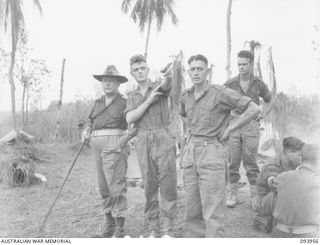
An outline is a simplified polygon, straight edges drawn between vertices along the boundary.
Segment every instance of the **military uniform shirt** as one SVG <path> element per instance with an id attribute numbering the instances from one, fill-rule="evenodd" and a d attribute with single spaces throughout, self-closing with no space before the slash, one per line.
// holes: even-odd
<path id="1" fill-rule="evenodd" d="M 127 130 L 127 123 L 125 117 L 124 112 L 126 105 L 126 99 L 124 99 L 122 95 L 118 93 L 110 103 L 106 107 L 105 99 L 105 95 L 96 100 L 95 104 L 89 116 L 91 124 L 92 130 L 109 129 L 120 129 Z"/>
<path id="2" fill-rule="evenodd" d="M 186 90 L 182 94 L 180 109 L 180 113 L 182 117 L 186 117 L 190 135 L 195 136 L 220 136 L 224 131 L 227 125 L 231 110 L 236 109 L 243 112 L 251 101 L 251 99 L 245 96 L 242 96 L 237 92 L 223 86 L 215 85 L 208 85 L 208 86 L 199 97 L 196 101 L 194 94 L 194 86 Z"/>
<path id="3" fill-rule="evenodd" d="M 239 75 L 231 79 L 224 84 L 225 86 L 234 90 L 238 92 L 242 95 L 244 95 L 252 99 L 252 101 L 259 105 L 260 103 L 259 97 L 262 97 L 265 103 L 266 102 L 267 103 L 271 101 L 271 94 L 267 86 L 262 80 L 257 77 L 253 76 L 250 77 L 248 88 L 246 93 L 243 91 L 241 86 L 240 85 L 240 77 Z"/>
<path id="4" fill-rule="evenodd" d="M 271 101 L 272 96 L 266 84 L 259 78 L 254 76 L 250 76 L 250 79 L 247 91 L 245 93 L 243 90 L 241 86 L 240 85 L 240 75 L 237 76 L 229 80 L 224 84 L 225 86 L 238 92 L 242 95 L 246 96 L 252 99 L 252 101 L 258 105 L 260 104 L 260 98 L 258 97 L 262 97 L 265 103 L 266 102 L 267 103 Z M 232 112 L 231 117 L 232 118 L 236 118 L 238 114 L 242 114 L 237 110 L 236 110 Z"/>
<path id="5" fill-rule="evenodd" d="M 295 170 L 287 171 L 277 176 L 275 182 L 278 194 L 276 206 L 273 215 L 277 222 L 286 225 L 291 226 L 320 225 L 320 174 L 314 172 L 310 169 L 304 166 L 302 166 Z"/>
<path id="6" fill-rule="evenodd" d="M 281 158 L 281 155 L 278 155 L 273 158 L 271 158 L 266 162 L 262 168 L 260 173 L 257 179 L 257 186 L 258 194 L 261 195 L 265 195 L 271 191 L 271 190 L 268 184 L 268 178 L 272 176 L 276 176 L 285 171 L 286 171 L 285 165 L 284 164 Z"/>
<path id="7" fill-rule="evenodd" d="M 161 94 L 155 102 L 151 104 L 145 112 L 143 116 L 135 123 L 135 127 L 140 128 L 147 129 L 151 129 L 165 126 L 169 125 L 170 118 L 170 114 L 168 102 L 168 99 L 171 89 L 163 91 L 160 87 L 159 92 L 163 93 Z M 144 97 L 141 93 L 139 86 L 128 95 L 127 106 L 125 112 L 126 113 L 135 109 L 145 101 L 149 96 L 154 88 L 159 85 L 159 81 L 158 83 L 149 81 L 148 87 Z"/>

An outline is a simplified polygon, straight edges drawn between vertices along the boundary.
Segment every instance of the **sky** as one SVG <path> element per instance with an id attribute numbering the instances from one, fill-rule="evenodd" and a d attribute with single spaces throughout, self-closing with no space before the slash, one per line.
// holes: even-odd
<path id="1" fill-rule="evenodd" d="M 144 52 L 146 33 L 141 33 L 130 17 L 120 12 L 121 0 L 67 0 L 41 1 L 43 12 L 41 17 L 30 1 L 24 1 L 24 5 L 26 28 L 29 34 L 29 46 L 33 49 L 32 58 L 44 59 L 52 73 L 46 82 L 49 86 L 44 95 L 41 107 L 45 109 L 50 101 L 59 99 L 59 88 L 62 58 L 66 58 L 64 91 L 63 102 L 70 102 L 80 97 L 94 98 L 100 85 L 91 75 L 96 74 L 101 74 L 109 64 L 114 64 L 122 75 L 128 76 L 129 82 L 121 86 L 121 91 L 133 86 L 134 82 L 130 74 L 129 60 L 132 55 Z M 237 52 L 244 48 L 245 41 L 254 40 L 259 41 L 264 47 L 271 46 L 273 59 L 275 67 L 278 91 L 308 95 L 315 93 L 320 94 L 319 63 L 320 52 L 313 51 L 312 40 L 320 40 L 320 33 L 315 31 L 314 25 L 320 25 L 320 0 L 233 0 L 231 20 L 232 50 L 231 54 L 232 60 L 232 76 L 237 75 L 236 58 Z M 169 18 L 165 19 L 161 32 L 157 32 L 153 25 L 151 32 L 148 61 L 151 71 L 151 77 L 171 60 L 170 56 L 178 53 L 182 50 L 186 61 L 191 55 L 201 53 L 208 57 L 209 63 L 214 65 L 212 81 L 218 84 L 223 84 L 226 80 L 226 22 L 227 0 L 176 0 L 174 9 L 178 18 L 178 24 L 174 27 Z M 11 109 L 10 90 L 8 81 L 0 81 L 0 111 Z M 5 35 L 1 32 L 0 45 L 10 53 L 10 47 Z M 17 81 L 17 106 L 20 106 L 21 89 Z M 266 60 L 261 60 L 263 70 Z"/>

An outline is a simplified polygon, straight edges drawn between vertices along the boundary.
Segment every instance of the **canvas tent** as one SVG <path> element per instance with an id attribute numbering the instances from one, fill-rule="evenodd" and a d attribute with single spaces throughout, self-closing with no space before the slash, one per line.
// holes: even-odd
<path id="1" fill-rule="evenodd" d="M 0 139 L 0 145 L 5 144 L 13 144 L 17 138 L 21 139 L 27 142 L 34 139 L 34 136 L 31 135 L 27 133 L 21 129 L 15 130 L 13 129 L 1 138 Z"/>

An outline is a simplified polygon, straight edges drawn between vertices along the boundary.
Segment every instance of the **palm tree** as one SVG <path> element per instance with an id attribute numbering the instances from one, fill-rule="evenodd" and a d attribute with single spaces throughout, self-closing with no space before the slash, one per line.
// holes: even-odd
<path id="1" fill-rule="evenodd" d="M 229 80 L 231 76 L 231 29 L 230 20 L 231 16 L 232 0 L 229 0 L 227 11 L 227 68 L 226 66 L 227 74 L 227 80 Z"/>
<path id="2" fill-rule="evenodd" d="M 16 117 L 15 98 L 15 85 L 13 77 L 13 71 L 15 63 L 15 57 L 18 43 L 21 37 L 21 33 L 22 33 L 25 27 L 24 18 L 22 10 L 22 0 L 0 0 L 0 13 L 1 21 L 4 20 L 4 26 L 6 33 L 8 30 L 8 25 L 10 29 L 11 43 L 11 57 L 9 69 L 9 81 L 11 89 L 11 103 L 12 109 L 13 125 L 14 129 L 17 129 Z M 38 8 L 40 13 L 42 13 L 42 9 L 39 0 L 33 0 L 34 4 Z"/>
<path id="3" fill-rule="evenodd" d="M 262 78 L 260 62 L 260 54 L 262 46 L 260 42 L 258 41 L 252 40 L 250 41 L 246 41 L 244 45 L 246 49 L 249 49 L 254 55 L 254 64 L 253 71 L 254 75 L 260 78 Z"/>
<path id="4" fill-rule="evenodd" d="M 147 59 L 149 39 L 152 22 L 155 18 L 157 22 L 157 30 L 160 31 L 162 27 L 165 15 L 170 16 L 172 23 L 176 25 L 178 20 L 173 10 L 174 0 L 136 0 L 134 5 L 131 11 L 131 17 L 136 24 L 138 24 L 140 31 L 143 32 L 147 23 L 148 27 L 146 40 L 145 47 L 145 58 Z M 123 0 L 121 7 L 122 13 L 128 13 L 130 8 L 133 1 L 131 0 Z"/>

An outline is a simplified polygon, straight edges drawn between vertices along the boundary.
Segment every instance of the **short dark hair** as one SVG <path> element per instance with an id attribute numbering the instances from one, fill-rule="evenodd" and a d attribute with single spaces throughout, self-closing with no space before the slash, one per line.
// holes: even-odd
<path id="1" fill-rule="evenodd" d="M 301 151 L 304 144 L 301 140 L 295 137 L 291 136 L 290 137 L 284 138 L 283 141 L 283 150 L 285 151 L 290 150 L 294 152 Z"/>
<path id="2" fill-rule="evenodd" d="M 144 62 L 146 63 L 146 59 L 145 56 L 144 56 L 140 54 L 137 54 L 133 56 L 130 58 L 130 66 L 135 63 L 139 63 Z"/>
<path id="3" fill-rule="evenodd" d="M 242 51 L 238 52 L 238 58 L 248 58 L 252 64 L 253 60 L 254 62 L 254 55 L 251 51 L 247 50 L 240 50 Z"/>
<path id="4" fill-rule="evenodd" d="M 204 55 L 199 54 L 191 56 L 188 60 L 188 62 L 189 66 L 192 61 L 196 61 L 198 60 L 203 61 L 207 66 L 208 64 L 208 60 Z"/>
<path id="5" fill-rule="evenodd" d="M 305 144 L 302 148 L 302 158 L 303 162 L 308 162 L 312 164 L 318 164 L 319 160 L 319 147 L 317 145 L 313 144 Z"/>

